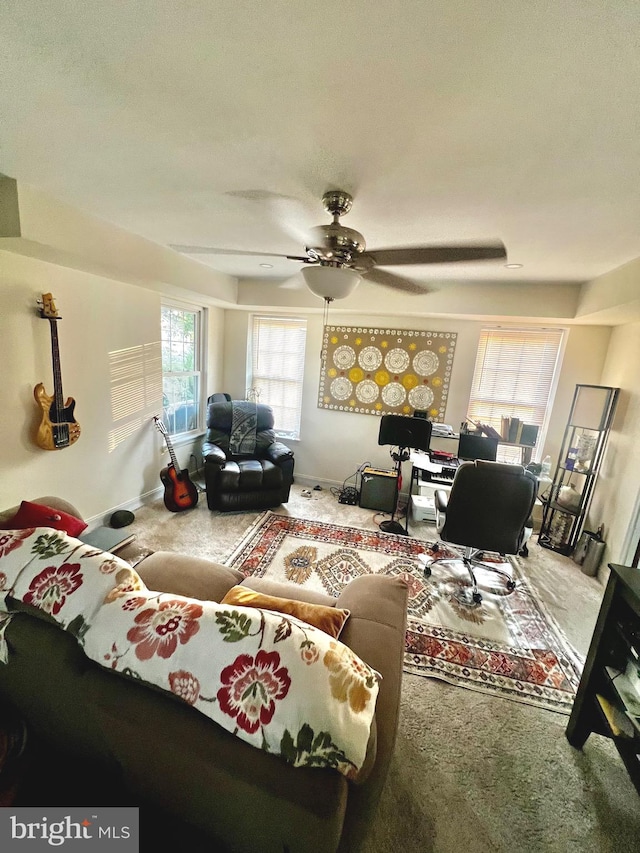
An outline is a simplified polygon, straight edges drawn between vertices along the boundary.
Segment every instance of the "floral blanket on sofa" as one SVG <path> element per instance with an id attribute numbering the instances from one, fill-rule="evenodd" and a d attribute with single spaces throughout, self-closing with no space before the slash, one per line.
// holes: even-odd
<path id="1" fill-rule="evenodd" d="M 11 618 L 11 598 L 42 611 L 75 636 L 87 656 L 100 665 L 168 691 L 251 745 L 278 755 L 295 766 L 332 767 L 348 777 L 354 777 L 364 762 L 378 689 L 376 673 L 341 642 L 293 617 L 255 608 L 225 605 L 148 590 L 136 572 L 124 561 L 49 527 L 0 532 L 0 661 L 12 664 L 4 633 Z"/>

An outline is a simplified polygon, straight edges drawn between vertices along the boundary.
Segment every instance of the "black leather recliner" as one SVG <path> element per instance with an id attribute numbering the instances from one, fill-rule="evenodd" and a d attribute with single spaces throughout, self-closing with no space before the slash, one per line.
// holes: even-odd
<path id="1" fill-rule="evenodd" d="M 256 404 L 257 419 L 254 451 L 250 454 L 236 455 L 229 451 L 234 401 L 209 403 L 207 414 L 207 430 L 202 448 L 208 509 L 225 511 L 272 508 L 288 501 L 293 478 L 294 464 L 294 455 L 290 448 L 275 439 L 273 410 L 265 404 Z"/>

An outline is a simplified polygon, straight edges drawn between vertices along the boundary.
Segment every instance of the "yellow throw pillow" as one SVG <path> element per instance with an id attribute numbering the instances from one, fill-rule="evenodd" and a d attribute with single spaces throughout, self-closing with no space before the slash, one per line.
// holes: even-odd
<path id="1" fill-rule="evenodd" d="M 282 613 L 293 616 L 323 631 L 334 638 L 338 638 L 351 611 L 333 607 L 282 598 L 259 593 L 241 585 L 236 585 L 229 590 L 222 600 L 220 604 L 236 605 L 246 607 L 253 607 Z"/>

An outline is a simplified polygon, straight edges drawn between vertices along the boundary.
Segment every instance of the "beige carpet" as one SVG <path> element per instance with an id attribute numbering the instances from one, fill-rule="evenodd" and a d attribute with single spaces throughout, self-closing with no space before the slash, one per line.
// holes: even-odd
<path id="1" fill-rule="evenodd" d="M 413 675 L 404 674 L 399 734 L 390 773 L 364 853 L 509 853 L 601 851 L 636 853 L 640 850 L 640 801 L 611 742 L 593 734 L 581 752 L 570 746 L 564 735 L 566 716 Z M 138 536 L 125 555 L 131 559 L 148 548 L 188 553 L 223 562 L 259 513 L 210 513 L 203 498 L 194 510 L 177 514 L 168 513 L 161 500 L 139 509 L 130 530 Z M 586 577 L 572 561 L 539 547 L 535 535 L 530 543 L 530 557 L 521 561 L 524 573 L 573 646 L 586 655 L 604 589 L 595 578 Z M 376 530 L 383 514 L 340 504 L 326 489 L 303 498 L 303 487 L 295 485 L 290 502 L 276 511 L 281 514 Z M 408 528 L 416 538 L 434 539 L 436 530 L 425 523 Z"/>

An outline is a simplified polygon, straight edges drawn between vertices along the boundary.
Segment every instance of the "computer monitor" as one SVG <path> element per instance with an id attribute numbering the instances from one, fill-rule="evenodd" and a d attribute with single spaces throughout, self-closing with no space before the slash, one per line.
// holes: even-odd
<path id="1" fill-rule="evenodd" d="M 459 438 L 458 453 L 458 458 L 464 460 L 471 461 L 478 460 L 495 461 L 497 453 L 498 441 L 497 439 L 479 435 L 461 433 Z"/>
<path id="2" fill-rule="evenodd" d="M 430 421 L 414 417 L 398 415 L 382 415 L 381 420 L 378 439 L 378 445 L 395 445 L 399 447 L 425 451 L 429 450 L 432 426 Z"/>

